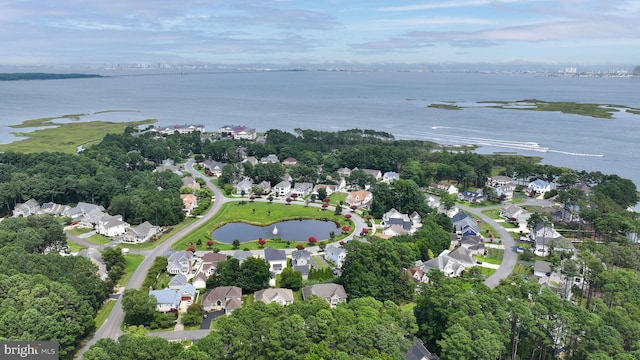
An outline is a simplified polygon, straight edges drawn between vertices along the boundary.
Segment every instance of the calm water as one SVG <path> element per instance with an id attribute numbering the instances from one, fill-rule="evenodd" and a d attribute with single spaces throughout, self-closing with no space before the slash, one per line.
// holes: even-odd
<path id="1" fill-rule="evenodd" d="M 85 119 L 92 120 L 124 121 L 156 118 L 161 126 L 179 123 L 203 123 L 209 131 L 226 124 L 244 124 L 262 131 L 275 128 L 291 131 L 296 128 L 335 130 L 354 128 L 369 128 L 391 132 L 398 138 L 425 139 L 447 144 L 477 144 L 482 146 L 479 152 L 509 151 L 521 154 L 542 156 L 546 163 L 583 170 L 618 174 L 640 185 L 640 159 L 638 141 L 640 137 L 640 116 L 622 114 L 612 121 L 557 113 L 478 108 L 455 111 L 425 108 L 430 102 L 457 101 L 472 104 L 476 101 L 538 99 L 549 101 L 575 101 L 640 107 L 640 78 L 552 78 L 527 75 L 450 74 L 440 73 L 261 72 L 175 75 L 119 76 L 106 79 L 86 79 L 10 82 L 0 82 L 0 142 L 9 142 L 14 139 L 6 125 L 19 123 L 26 119 L 111 110 L 130 110 L 134 112 L 96 114 Z"/>
<path id="2" fill-rule="evenodd" d="M 215 230 L 212 235 L 212 238 L 218 241 L 230 244 L 237 238 L 241 243 L 262 238 L 266 239 L 279 238 L 283 240 L 300 241 L 307 241 L 310 236 L 315 236 L 319 241 L 329 239 L 332 231 L 336 236 L 341 232 L 340 228 L 334 223 L 329 221 L 313 220 L 296 220 L 280 222 L 270 226 L 256 226 L 238 222 L 228 223 Z M 277 234 L 273 233 L 274 226 L 277 227 Z"/>

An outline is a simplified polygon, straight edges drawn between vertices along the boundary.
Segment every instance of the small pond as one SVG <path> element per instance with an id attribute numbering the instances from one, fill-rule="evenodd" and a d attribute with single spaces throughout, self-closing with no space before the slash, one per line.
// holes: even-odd
<path id="1" fill-rule="evenodd" d="M 212 234 L 213 239 L 220 242 L 230 244 L 237 238 L 241 243 L 254 240 L 261 238 L 265 239 L 278 238 L 285 240 L 306 242 L 310 236 L 315 236 L 319 241 L 329 239 L 332 231 L 337 235 L 341 233 L 341 229 L 334 223 L 330 221 L 314 220 L 293 220 L 280 222 L 267 226 L 259 226 L 236 222 L 227 223 L 215 230 Z M 278 229 L 274 235 L 274 228 Z"/>

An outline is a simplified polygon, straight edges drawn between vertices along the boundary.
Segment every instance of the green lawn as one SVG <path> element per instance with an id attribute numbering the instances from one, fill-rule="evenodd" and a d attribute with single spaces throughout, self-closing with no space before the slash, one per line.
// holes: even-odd
<path id="1" fill-rule="evenodd" d="M 478 265 L 477 269 L 478 268 L 481 275 L 488 277 L 492 275 L 496 272 L 496 269 L 494 269 L 483 267 L 479 267 Z"/>
<path id="2" fill-rule="evenodd" d="M 330 204 L 335 206 L 339 204 L 341 200 L 348 208 L 348 204 L 346 204 L 346 198 L 348 194 L 343 192 L 336 192 L 331 195 L 330 196 Z M 319 200 L 322 201 L 322 199 Z"/>
<path id="3" fill-rule="evenodd" d="M 489 248 L 488 250 L 487 248 L 487 256 L 485 257 L 477 255 L 473 255 L 474 258 L 483 262 L 485 262 L 491 264 L 496 264 L 498 265 L 502 263 L 503 256 L 504 254 L 504 250 L 500 249 Z"/>
<path id="4" fill-rule="evenodd" d="M 532 267 L 520 264 L 516 264 L 512 272 L 512 274 L 517 275 L 529 275 L 533 273 L 533 271 Z"/>
<path id="5" fill-rule="evenodd" d="M 252 304 L 254 301 L 254 293 L 252 293 L 245 296 L 243 296 L 243 306 L 247 306 Z"/>
<path id="6" fill-rule="evenodd" d="M 95 234 L 89 237 L 83 239 L 86 240 L 92 243 L 99 245 L 105 245 L 113 240 L 109 238 L 98 234 Z"/>
<path id="7" fill-rule="evenodd" d="M 126 264 L 124 273 L 122 277 L 117 283 L 122 286 L 126 285 L 129 281 L 133 274 L 144 259 L 144 255 L 130 254 L 124 255 Z"/>
<path id="8" fill-rule="evenodd" d="M 495 220 L 499 220 L 503 219 L 500 215 L 500 209 L 490 209 L 488 210 L 481 211 L 483 212 L 481 213 Z"/>
<path id="9" fill-rule="evenodd" d="M 110 314 L 116 303 L 116 301 L 114 300 L 107 300 L 103 305 L 98 311 L 98 312 L 94 321 L 96 329 L 100 328 L 100 327 L 106 320 Z"/>
<path id="10" fill-rule="evenodd" d="M 313 261 L 317 264 L 319 269 L 323 269 L 327 267 L 318 259 L 319 255 L 315 255 L 313 256 L 312 257 Z"/>
<path id="11" fill-rule="evenodd" d="M 76 253 L 82 250 L 82 249 L 86 249 L 86 247 L 78 244 L 69 240 L 66 241 L 68 242 L 66 242 L 70 252 L 72 253 Z"/>
<path id="12" fill-rule="evenodd" d="M 211 235 L 216 228 L 228 222 L 241 222 L 261 226 L 267 226 L 281 221 L 301 219 L 324 219 L 340 223 L 340 226 L 347 225 L 353 227 L 353 223 L 342 216 L 334 215 L 333 211 L 328 210 L 324 211 L 317 208 L 300 205 L 288 205 L 280 203 L 256 202 L 247 202 L 242 206 L 238 201 L 225 204 L 215 217 L 189 234 L 172 246 L 175 250 L 183 250 L 191 246 L 195 246 L 197 250 L 208 250 L 207 241 L 212 240 Z M 267 240 L 265 247 L 285 248 L 295 246 L 298 242 L 289 243 L 285 241 Z M 260 247 L 256 241 L 242 243 L 239 248 L 259 249 Z M 220 250 L 233 250 L 233 245 L 215 242 L 214 247 Z M 340 240 L 342 234 L 336 234 L 336 240 Z M 199 239 L 201 244 L 197 245 Z"/>
<path id="13" fill-rule="evenodd" d="M 91 228 L 79 227 L 75 227 L 67 230 L 65 230 L 72 234 L 78 236 L 94 231 L 95 230 Z"/>

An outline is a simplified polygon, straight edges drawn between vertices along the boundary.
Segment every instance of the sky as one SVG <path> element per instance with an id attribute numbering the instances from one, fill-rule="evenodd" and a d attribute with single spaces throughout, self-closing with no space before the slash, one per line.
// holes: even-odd
<path id="1" fill-rule="evenodd" d="M 515 64 L 563 64 L 568 66 L 640 64 L 640 0 L 408 0 L 387 1 L 371 0 L 267 0 L 263 1 L 237 0 L 0 0 L 0 65 L 97 64 L 135 63 L 292 64 L 397 63 L 418 64 L 470 63 Z"/>

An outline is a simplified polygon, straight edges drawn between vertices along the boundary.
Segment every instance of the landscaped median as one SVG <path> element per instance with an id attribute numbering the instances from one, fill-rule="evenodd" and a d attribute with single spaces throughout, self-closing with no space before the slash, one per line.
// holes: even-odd
<path id="1" fill-rule="evenodd" d="M 172 246 L 175 250 L 183 250 L 190 248 L 200 251 L 211 250 L 215 248 L 219 250 L 234 250 L 233 245 L 212 240 L 212 234 L 215 229 L 229 222 L 243 222 L 249 224 L 261 226 L 268 226 L 282 221 L 293 220 L 321 220 L 332 221 L 340 227 L 348 226 L 352 231 L 355 227 L 353 221 L 342 215 L 335 215 L 333 211 L 320 209 L 314 206 L 288 205 L 279 203 L 238 201 L 224 204 L 216 216 L 183 238 Z M 258 244 L 257 238 L 253 241 L 245 242 L 239 246 L 243 249 L 247 248 L 253 250 L 265 247 L 284 248 L 293 247 L 297 244 L 306 244 L 300 241 L 287 241 L 267 240 L 265 245 Z M 347 234 L 336 233 L 336 241 L 349 235 Z M 327 239 L 317 239 L 322 241 Z"/>

